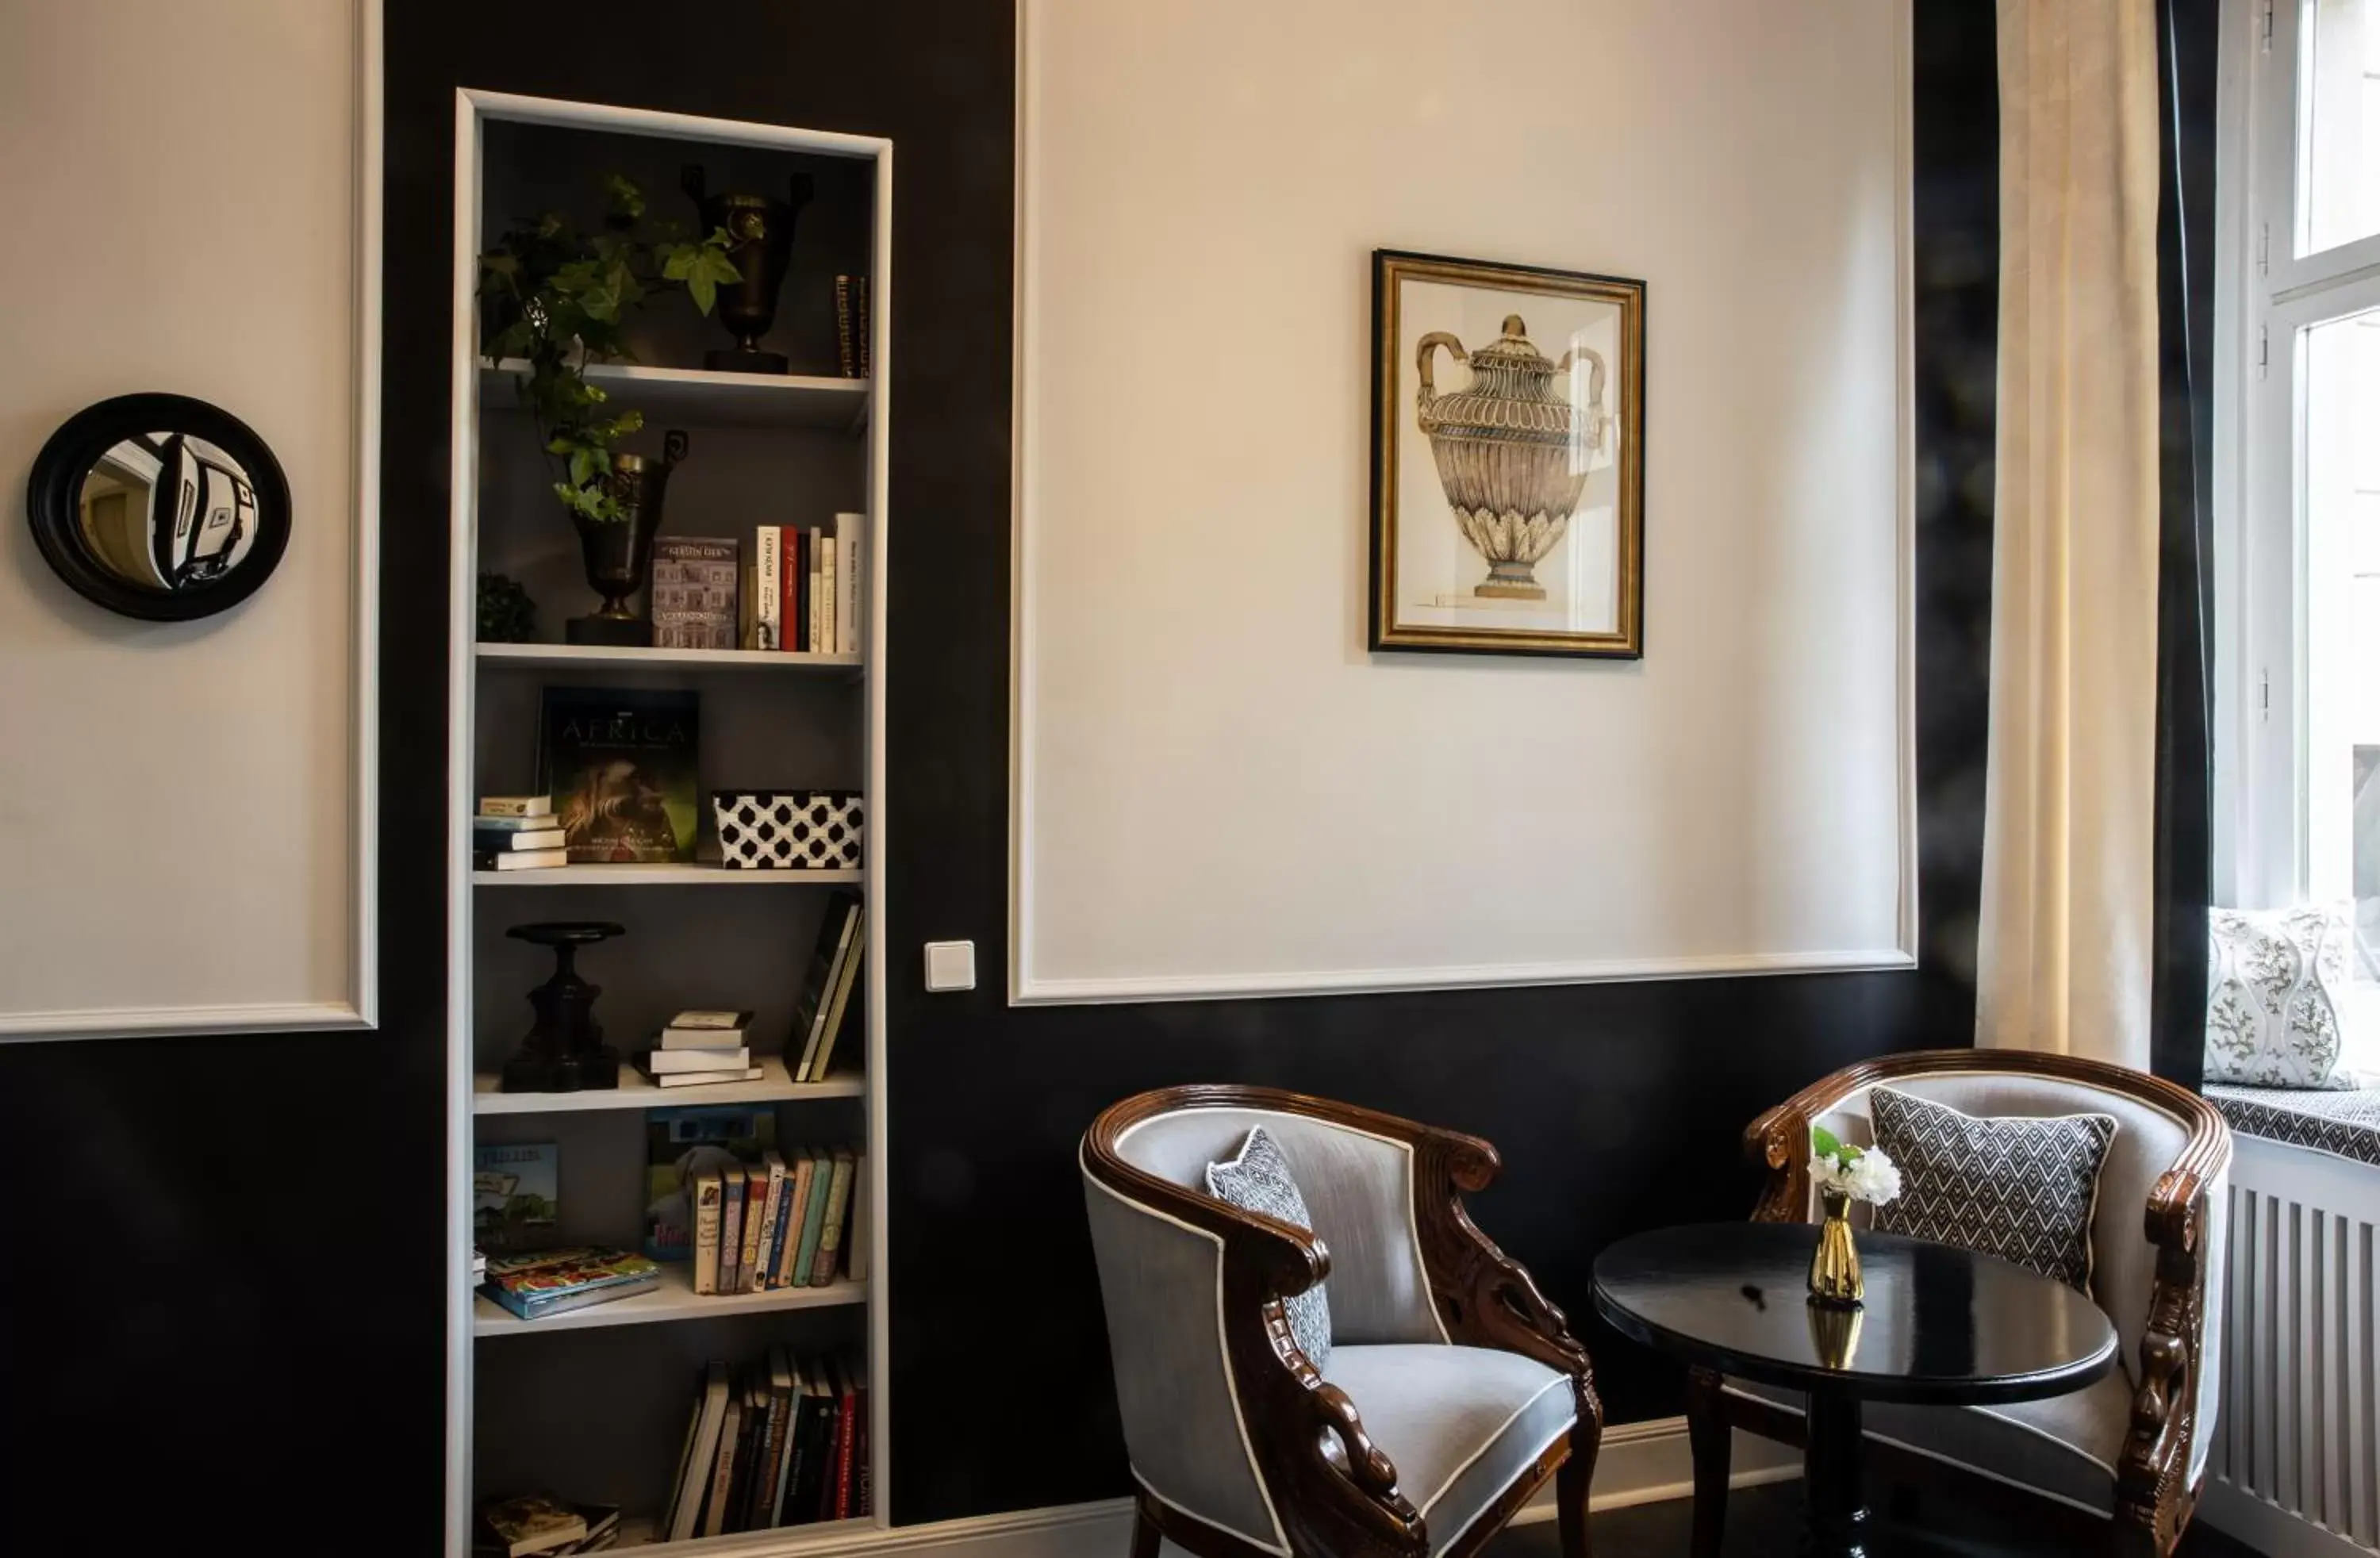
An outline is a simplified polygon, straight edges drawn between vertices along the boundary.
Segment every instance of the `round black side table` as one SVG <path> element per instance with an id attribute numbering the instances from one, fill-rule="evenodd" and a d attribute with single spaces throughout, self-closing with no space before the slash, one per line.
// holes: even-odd
<path id="1" fill-rule="evenodd" d="M 1810 1528 L 1807 1551 L 1823 1558 L 1864 1558 L 1867 1515 L 1861 1486 L 1863 1401 L 1975 1406 L 2044 1398 L 2079 1390 L 2101 1378 L 2115 1362 L 2119 1338 L 2105 1314 L 2084 1294 L 2008 1261 L 1946 1245 L 1869 1232 L 1856 1237 L 1865 1281 L 1865 1302 L 1853 1311 L 1807 1303 L 1806 1275 L 1818 1231 L 1813 1224 L 1746 1223 L 1687 1225 L 1636 1235 L 1608 1247 L 1594 1265 L 1597 1310 L 1621 1333 L 1694 1366 L 1808 1394 L 1805 1492 Z"/>

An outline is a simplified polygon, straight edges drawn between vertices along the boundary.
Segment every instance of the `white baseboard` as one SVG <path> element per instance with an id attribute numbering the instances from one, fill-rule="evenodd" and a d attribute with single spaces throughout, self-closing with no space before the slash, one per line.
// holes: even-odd
<path id="1" fill-rule="evenodd" d="M 818 1558 L 932 1552 L 936 1558 L 1124 1558 L 1129 1550 L 1133 1501 L 1118 1499 L 902 1527 L 857 1534 L 841 1532 L 808 1537 L 775 1531 L 703 1544 L 711 1558 Z M 1599 1511 L 1685 1497 L 1692 1492 L 1691 1457 L 1682 1417 L 1613 1426 L 1604 1435 L 1589 1501 Z M 1799 1477 L 1800 1455 L 1791 1447 L 1739 1432 L 1735 1437 L 1730 1486 L 1741 1488 Z M 1555 1518 L 1557 1513 L 1549 1488 L 1513 1517 L 1515 1526 Z M 1163 1554 L 1182 1558 L 1180 1551 L 1167 1543 Z"/>
<path id="2" fill-rule="evenodd" d="M 2313 1523 L 2267 1500 L 2233 1486 L 2217 1476 L 2209 1475 L 2203 1485 L 2195 1518 L 2271 1558 L 2374 1558 L 2376 1550 Z"/>

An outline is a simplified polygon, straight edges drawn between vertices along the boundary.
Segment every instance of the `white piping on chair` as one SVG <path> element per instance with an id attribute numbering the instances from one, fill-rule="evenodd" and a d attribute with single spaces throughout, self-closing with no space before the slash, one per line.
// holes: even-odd
<path id="1" fill-rule="evenodd" d="M 1125 1142 L 1144 1126 L 1193 1114 L 1234 1114 L 1319 1125 L 1386 1145 L 1401 1153 L 1404 1160 L 1404 1204 L 1411 1254 L 1417 1273 L 1423 1302 L 1442 1344 L 1453 1345 L 1430 1291 L 1427 1262 L 1423 1256 L 1417 1221 L 1417 1186 L 1413 1144 L 1339 1122 L 1277 1109 L 1240 1105 L 1205 1104 L 1151 1114 L 1135 1122 L 1115 1136 L 1115 1149 L 1121 1153 Z"/>
<path id="2" fill-rule="evenodd" d="M 1220 1357 L 1236 1429 L 1248 1469 L 1274 1528 L 1270 1543 L 1197 1513 L 1149 1487 L 1150 1492 L 1170 1506 L 1262 1549 L 1287 1557 L 1290 1549 L 1268 1485 L 1257 1461 L 1239 1400 L 1228 1345 L 1223 1345 L 1225 1310 L 1223 1287 L 1224 1243 L 1220 1235 L 1122 1194 L 1090 1173 L 1078 1145 L 1078 1167 L 1086 1182 L 1127 1207 L 1203 1238 L 1215 1246 L 1215 1317 Z M 1146 1487 L 1149 1485 L 1135 1466 L 1132 1475 Z"/>
<path id="3" fill-rule="evenodd" d="M 1434 1539 L 1429 1542 L 1432 1552 L 1442 1552 L 1455 1543 L 1487 1513 L 1488 1504 L 1483 1504 L 1462 1527 L 1441 1539 Z M 1576 1422 L 1574 1413 L 1572 1418 L 1560 1427 L 1526 1458 L 1524 1465 L 1532 1465 L 1564 1434 L 1570 1431 Z M 1425 1512 L 1425 1529 L 1427 1529 L 1427 1515 Z"/>
<path id="4" fill-rule="evenodd" d="M 1454 1484 L 1494 1446 L 1503 1434 L 1548 1391 L 1570 1384 L 1569 1377 L 1558 1375 L 1525 1401 L 1489 1434 L 1483 1439 L 1477 1448 L 1453 1469 L 1427 1500 L 1417 1506 L 1425 1518 Z M 1574 1411 L 1571 1419 L 1563 1424 L 1529 1457 L 1531 1461 L 1563 1432 L 1567 1432 L 1576 1423 Z"/>

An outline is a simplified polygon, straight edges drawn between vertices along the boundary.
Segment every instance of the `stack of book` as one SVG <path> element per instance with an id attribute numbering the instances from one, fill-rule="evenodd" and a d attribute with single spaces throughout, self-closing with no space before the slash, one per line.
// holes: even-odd
<path id="1" fill-rule="evenodd" d="M 757 1163 L 730 1162 L 699 1168 L 689 1179 L 693 1220 L 692 1287 L 696 1294 L 735 1294 L 830 1284 L 846 1271 L 856 1277 L 866 1267 L 850 1262 L 866 1233 L 853 1231 L 855 1203 L 863 1203 L 864 1157 L 848 1147 L 795 1147 L 789 1156 L 767 1148 Z"/>
<path id="2" fill-rule="evenodd" d="M 866 1372 L 856 1351 L 803 1358 L 775 1345 L 764 1362 L 736 1375 L 723 1361 L 710 1362 L 691 1413 L 661 1535 L 672 1541 L 867 1515 L 871 1510 Z"/>
<path id="3" fill-rule="evenodd" d="M 507 871 L 565 866 L 568 863 L 565 832 L 552 812 L 551 797 L 546 796 L 481 797 L 473 824 L 473 863 L 476 870 Z"/>
<path id="4" fill-rule="evenodd" d="M 540 1493 L 498 1501 L 481 1507 L 473 1538 L 472 1558 L 553 1558 L 612 1549 L 620 1535 L 619 1508 L 613 1505 L 573 1505 Z"/>
<path id="5" fill-rule="evenodd" d="M 862 616 L 859 582 L 866 567 L 864 546 L 865 514 L 836 514 L 832 527 L 758 526 L 739 604 L 739 642 L 747 650 L 844 654 L 859 652 Z"/>
<path id="6" fill-rule="evenodd" d="M 488 1297 L 524 1321 L 535 1321 L 650 1292 L 660 1284 L 658 1263 L 641 1254 L 603 1247 L 573 1247 L 490 1259 L 480 1291 Z"/>
<path id="7" fill-rule="evenodd" d="M 656 1036 L 651 1050 L 638 1058 L 638 1066 L 654 1085 L 663 1088 L 759 1080 L 763 1075 L 762 1067 L 755 1064 L 747 1041 L 747 1028 L 754 1015 L 748 1011 L 687 1010 L 681 1012 Z"/>

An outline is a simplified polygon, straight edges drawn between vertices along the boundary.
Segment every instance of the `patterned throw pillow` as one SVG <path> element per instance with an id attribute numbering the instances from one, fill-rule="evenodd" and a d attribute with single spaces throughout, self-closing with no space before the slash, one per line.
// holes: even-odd
<path id="1" fill-rule="evenodd" d="M 1208 1164 L 1205 1178 L 1209 1192 L 1234 1207 L 1264 1214 L 1310 1233 L 1313 1225 L 1309 1211 L 1279 1146 L 1261 1126 L 1251 1129 L 1233 1161 Z M 1327 1367 L 1331 1346 L 1331 1326 L 1325 1281 L 1283 1300 L 1290 1331 L 1298 1347 L 1318 1372 Z"/>
<path id="2" fill-rule="evenodd" d="M 1901 1197 L 1875 1210 L 1873 1225 L 1877 1231 L 1933 1240 L 2002 1258 L 2090 1294 L 2093 1261 L 2091 1231 L 2101 1170 L 2119 1126 L 2111 1115 L 1980 1117 L 1879 1086 L 1869 1092 L 1874 1139 L 1901 1171 Z"/>
<path id="3" fill-rule="evenodd" d="M 2338 1069 L 2341 1050 L 2340 1001 L 2349 984 L 2348 952 L 2352 932 L 2347 905 L 2301 907 L 2283 911 L 2210 910 L 2204 1081 L 2256 1086 L 2341 1089 L 2357 1087 L 2358 1078 Z"/>

